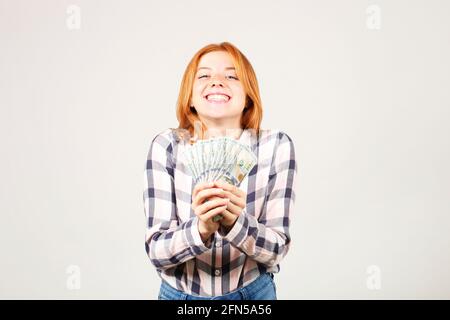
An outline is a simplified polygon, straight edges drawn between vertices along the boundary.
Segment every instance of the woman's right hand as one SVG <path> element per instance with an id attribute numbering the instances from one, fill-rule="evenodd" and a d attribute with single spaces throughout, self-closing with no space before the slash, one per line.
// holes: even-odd
<path id="1" fill-rule="evenodd" d="M 199 219 L 198 229 L 204 243 L 214 232 L 218 230 L 220 226 L 220 222 L 215 222 L 211 219 L 217 215 L 222 213 L 227 207 L 229 199 L 225 197 L 225 193 L 223 189 L 219 188 L 214 188 L 214 183 L 206 182 L 202 182 L 195 186 L 192 193 L 192 208 L 194 212 Z"/>

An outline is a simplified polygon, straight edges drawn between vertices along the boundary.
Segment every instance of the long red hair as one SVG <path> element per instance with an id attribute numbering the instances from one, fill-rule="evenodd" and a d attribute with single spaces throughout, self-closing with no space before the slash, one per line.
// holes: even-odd
<path id="1" fill-rule="evenodd" d="M 209 44 L 202 48 L 193 56 L 186 69 L 183 76 L 178 97 L 176 113 L 179 124 L 178 129 L 183 129 L 188 130 L 190 135 L 194 136 L 194 130 L 198 133 L 199 129 L 202 137 L 207 129 L 206 125 L 200 120 L 197 113 L 190 106 L 190 104 L 194 80 L 200 60 L 204 54 L 215 51 L 223 51 L 227 52 L 231 55 L 238 78 L 242 83 L 246 97 L 246 103 L 241 120 L 241 129 L 253 129 L 258 135 L 263 113 L 257 78 L 252 66 L 248 60 L 242 52 L 229 42 L 223 42 L 219 44 Z M 201 128 L 194 129 L 195 123 L 201 123 Z"/>

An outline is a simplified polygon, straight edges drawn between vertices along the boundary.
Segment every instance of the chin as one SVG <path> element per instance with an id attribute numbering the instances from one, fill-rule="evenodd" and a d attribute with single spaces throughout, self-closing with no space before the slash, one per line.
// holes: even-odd
<path id="1" fill-rule="evenodd" d="M 209 114 L 205 114 L 205 117 L 212 119 L 215 119 L 216 120 L 229 117 L 229 115 L 225 113 L 211 113 Z"/>

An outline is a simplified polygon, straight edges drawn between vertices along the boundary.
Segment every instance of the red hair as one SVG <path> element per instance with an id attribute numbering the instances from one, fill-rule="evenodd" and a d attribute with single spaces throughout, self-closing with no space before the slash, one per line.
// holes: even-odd
<path id="1" fill-rule="evenodd" d="M 179 124 L 178 129 L 187 129 L 192 137 L 194 134 L 194 125 L 197 121 L 201 123 L 201 136 L 203 137 L 204 133 L 207 128 L 205 124 L 200 120 L 196 111 L 191 108 L 189 103 L 191 99 L 194 80 L 199 63 L 202 56 L 210 52 L 219 51 L 223 51 L 227 52 L 231 55 L 238 79 L 242 82 L 243 87 L 246 94 L 246 102 L 241 119 L 241 129 L 253 129 L 258 135 L 262 118 L 262 107 L 257 78 L 252 66 L 248 60 L 242 52 L 229 42 L 223 42 L 219 44 L 209 44 L 202 48 L 193 56 L 186 69 L 183 76 L 178 97 L 176 113 Z"/>

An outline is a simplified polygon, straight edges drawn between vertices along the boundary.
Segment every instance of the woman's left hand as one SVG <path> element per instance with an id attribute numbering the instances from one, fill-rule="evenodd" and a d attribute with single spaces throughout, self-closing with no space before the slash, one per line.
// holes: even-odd
<path id="1" fill-rule="evenodd" d="M 233 185 L 223 181 L 214 181 L 214 187 L 222 188 L 224 191 L 224 196 L 230 199 L 226 209 L 222 213 L 223 218 L 219 221 L 225 228 L 229 230 L 232 228 L 238 217 L 246 206 L 246 202 L 247 194 L 243 191 L 237 187 Z"/>

